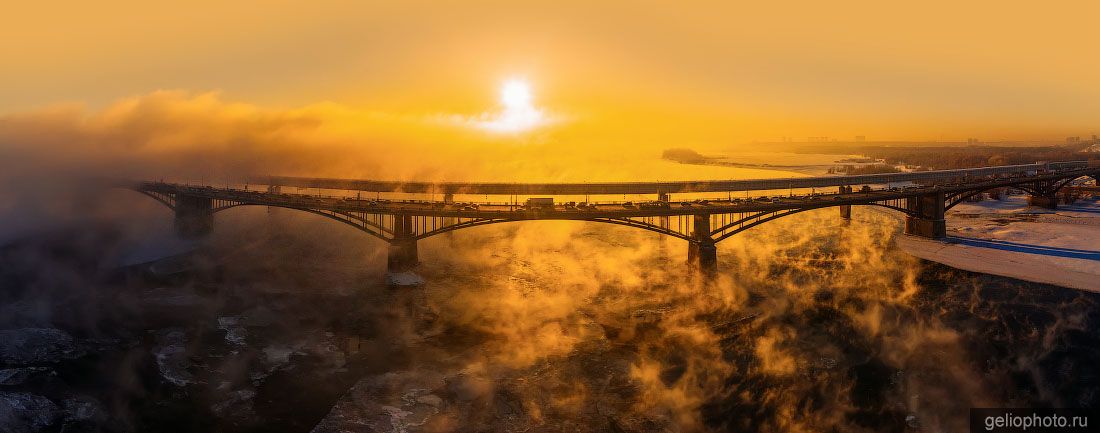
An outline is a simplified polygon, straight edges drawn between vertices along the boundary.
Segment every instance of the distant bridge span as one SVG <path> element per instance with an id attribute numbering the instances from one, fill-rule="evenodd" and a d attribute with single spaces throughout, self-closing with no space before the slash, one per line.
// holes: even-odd
<path id="1" fill-rule="evenodd" d="M 795 188 L 815 188 L 857 185 L 876 185 L 909 182 L 940 182 L 967 177 L 977 177 L 1033 173 L 1054 168 L 1080 166 L 1079 162 L 1060 162 L 988 167 L 967 169 L 860 175 L 757 179 L 644 182 L 595 182 L 551 183 L 386 181 L 354 179 L 291 177 L 285 176 L 250 176 L 248 182 L 263 185 L 277 185 L 290 187 L 379 192 L 442 194 L 499 195 L 606 195 L 629 194 L 665 194 L 775 190 Z"/>
<path id="2" fill-rule="evenodd" d="M 945 211 L 977 193 L 1009 187 L 1028 192 L 1030 205 L 1056 208 L 1058 191 L 1080 177 L 1100 178 L 1100 167 L 1079 161 L 908 173 L 750 180 L 625 183 L 438 183 L 278 177 L 253 178 L 249 180 L 267 187 L 262 190 L 220 188 L 160 182 L 126 182 L 121 185 L 151 197 L 174 210 L 178 234 L 185 237 L 201 237 L 213 230 L 213 213 L 233 207 L 251 205 L 289 208 L 317 214 L 348 224 L 390 244 L 388 265 L 391 270 L 407 270 L 418 263 L 417 241 L 438 234 L 482 225 L 531 220 L 581 220 L 635 227 L 682 239 L 689 243 L 689 262 L 707 273 L 717 269 L 716 243 L 750 228 L 788 215 L 828 207 L 839 207 L 841 218 L 850 218 L 852 205 L 882 206 L 906 215 L 905 233 L 937 239 L 946 235 Z M 502 195 L 554 195 L 655 194 L 656 200 L 638 203 L 626 202 L 589 204 L 568 202 L 492 203 L 453 203 L 453 194 Z M 756 191 L 837 186 L 836 192 L 785 197 L 729 198 L 715 200 L 671 201 L 671 194 L 709 192 Z M 443 194 L 443 201 L 374 199 L 283 193 L 282 186 L 357 191 Z M 906 187 L 871 188 L 903 182 L 916 182 Z"/>

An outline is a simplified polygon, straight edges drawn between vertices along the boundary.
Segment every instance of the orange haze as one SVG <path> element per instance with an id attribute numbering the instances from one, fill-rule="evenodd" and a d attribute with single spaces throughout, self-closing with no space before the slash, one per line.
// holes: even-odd
<path id="1" fill-rule="evenodd" d="M 523 76 L 531 83 L 535 103 L 556 119 L 530 137 L 483 137 L 470 131 L 417 133 L 420 144 L 442 147 L 453 141 L 550 141 L 569 150 L 603 146 L 652 149 L 674 146 L 717 148 L 759 140 L 814 136 L 879 139 L 1050 139 L 1095 133 L 1100 112 L 1100 57 L 1095 55 L 1096 33 L 1090 17 L 1100 16 L 1095 2 L 926 2 L 906 4 L 875 1 L 803 2 L 717 2 L 463 1 L 380 1 L 250 2 L 201 1 L 174 3 L 111 0 L 104 2 L 24 2 L 7 6 L 0 17 L 1 113 L 35 112 L 59 103 L 87 104 L 92 114 L 119 100 L 171 89 L 196 94 L 217 90 L 223 99 L 277 111 L 319 106 L 374 114 L 371 128 L 380 135 L 404 135 L 412 120 L 437 119 L 460 123 L 498 109 L 497 90 L 506 79 Z"/>

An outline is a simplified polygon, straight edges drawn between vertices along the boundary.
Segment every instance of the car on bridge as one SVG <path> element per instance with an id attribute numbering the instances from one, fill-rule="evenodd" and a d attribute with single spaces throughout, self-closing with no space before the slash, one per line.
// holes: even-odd
<path id="1" fill-rule="evenodd" d="M 538 198 L 528 198 L 526 201 L 526 207 L 530 209 L 544 209 L 553 210 L 554 206 L 554 199 L 549 197 L 542 197 Z"/>

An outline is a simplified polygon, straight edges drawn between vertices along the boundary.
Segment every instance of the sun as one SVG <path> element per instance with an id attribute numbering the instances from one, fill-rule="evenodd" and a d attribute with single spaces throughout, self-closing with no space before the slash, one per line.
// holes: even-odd
<path id="1" fill-rule="evenodd" d="M 517 79 L 511 79 L 504 83 L 501 90 L 501 101 L 505 108 L 511 110 L 515 110 L 527 108 L 531 107 L 531 100 L 530 87 L 525 81 Z"/>
<path id="2" fill-rule="evenodd" d="M 513 133 L 527 131 L 546 123 L 542 111 L 534 106 L 530 85 L 525 80 L 515 78 L 504 81 L 500 89 L 500 100 L 503 109 L 499 113 L 489 114 L 487 119 L 479 123 L 480 128 L 495 132 Z"/>

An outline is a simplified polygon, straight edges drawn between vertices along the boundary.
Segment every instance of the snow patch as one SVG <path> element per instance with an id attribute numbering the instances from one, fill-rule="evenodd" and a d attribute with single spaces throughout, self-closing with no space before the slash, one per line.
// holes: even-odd
<path id="1" fill-rule="evenodd" d="M 194 382 L 194 378 L 189 370 L 192 365 L 186 350 L 187 337 L 185 332 L 179 329 L 169 329 L 160 332 L 157 337 L 158 345 L 152 349 L 161 377 L 177 386 L 184 386 Z"/>
<path id="2" fill-rule="evenodd" d="M 218 318 L 218 329 L 225 331 L 225 341 L 231 345 L 238 346 L 244 346 L 246 343 L 247 331 L 240 316 L 227 316 Z"/>
<path id="3" fill-rule="evenodd" d="M 58 362 L 65 359 L 74 359 L 84 354 L 77 346 L 72 336 L 62 330 L 50 328 L 21 328 L 23 329 L 0 330 L 0 363 L 14 366 Z"/>
<path id="4" fill-rule="evenodd" d="M 412 272 L 387 272 L 386 277 L 386 282 L 388 286 L 411 287 L 423 285 L 425 281 L 422 277 Z"/>

